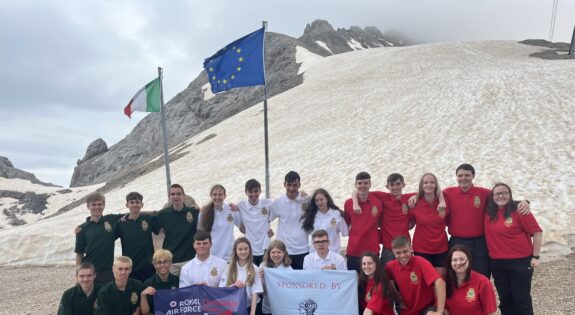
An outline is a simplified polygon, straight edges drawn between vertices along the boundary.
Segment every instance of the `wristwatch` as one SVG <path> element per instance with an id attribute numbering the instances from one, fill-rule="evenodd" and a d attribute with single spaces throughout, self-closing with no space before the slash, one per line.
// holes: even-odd
<path id="1" fill-rule="evenodd" d="M 538 254 L 537 256 L 533 255 L 532 254 L 532 258 L 539 260 L 540 258 L 540 257 Z"/>

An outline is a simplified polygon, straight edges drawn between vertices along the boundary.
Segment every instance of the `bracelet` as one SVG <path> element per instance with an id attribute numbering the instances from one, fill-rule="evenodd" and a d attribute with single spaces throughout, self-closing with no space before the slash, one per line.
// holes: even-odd
<path id="1" fill-rule="evenodd" d="M 537 255 L 532 255 L 532 258 L 539 260 L 540 258 L 540 256 L 539 255 L 535 256 Z"/>

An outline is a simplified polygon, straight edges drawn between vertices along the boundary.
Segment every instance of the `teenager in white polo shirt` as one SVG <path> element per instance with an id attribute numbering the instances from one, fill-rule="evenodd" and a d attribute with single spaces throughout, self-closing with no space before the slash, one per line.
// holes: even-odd
<path id="1" fill-rule="evenodd" d="M 305 211 L 309 198 L 302 197 L 299 191 L 300 185 L 300 177 L 298 173 L 294 171 L 290 171 L 285 175 L 284 186 L 286 190 L 285 194 L 275 200 L 270 206 L 270 222 L 278 217 L 277 239 L 282 240 L 285 244 L 290 257 L 292 261 L 291 265 L 293 269 L 302 269 L 304 257 L 308 254 L 309 249 L 307 232 L 302 228 L 301 219 L 303 211 Z"/>
<path id="2" fill-rule="evenodd" d="M 198 230 L 194 236 L 194 248 L 196 251 L 196 257 L 184 265 L 181 269 L 179 287 L 181 288 L 197 284 L 206 285 L 213 287 L 217 287 L 224 272 L 227 264 L 223 259 L 210 254 L 210 252 L 212 241 L 210 234 L 202 230 Z"/>
<path id="3" fill-rule="evenodd" d="M 328 192 L 322 188 L 318 188 L 311 196 L 308 207 L 305 212 L 303 217 L 302 228 L 310 234 L 318 230 L 325 230 L 328 234 L 330 243 L 329 246 L 330 251 L 337 253 L 340 253 L 341 246 L 340 241 L 340 234 L 346 236 L 349 234 L 349 229 L 345 221 L 344 214 L 334 203 L 332 198 Z M 315 252 L 315 248 L 313 246 L 311 234 L 309 238 L 310 246 L 310 253 Z"/>
<path id="4" fill-rule="evenodd" d="M 216 184 L 211 188 L 210 193 L 211 201 L 207 206 L 203 207 L 199 215 L 198 229 L 200 229 L 210 233 L 213 241 L 213 247 L 210 253 L 228 262 L 232 254 L 232 247 L 234 240 L 234 225 L 240 227 L 240 214 L 237 212 L 233 212 L 228 204 L 224 202 L 226 195 L 226 190 L 222 185 Z"/>
<path id="5" fill-rule="evenodd" d="M 269 218 L 269 207 L 273 201 L 269 199 L 260 199 L 261 189 L 261 184 L 255 179 L 250 179 L 245 184 L 245 190 L 248 200 L 240 201 L 237 205 L 246 238 L 250 241 L 253 253 L 254 264 L 258 265 L 262 262 L 265 251 L 270 242 L 270 238 L 273 233 L 270 229 Z"/>
<path id="6" fill-rule="evenodd" d="M 303 267 L 304 270 L 347 270 L 347 266 L 344 258 L 336 252 L 331 251 L 329 247 L 330 243 L 328 233 L 324 230 L 317 230 L 312 235 L 313 245 L 316 251 L 305 256 Z"/>

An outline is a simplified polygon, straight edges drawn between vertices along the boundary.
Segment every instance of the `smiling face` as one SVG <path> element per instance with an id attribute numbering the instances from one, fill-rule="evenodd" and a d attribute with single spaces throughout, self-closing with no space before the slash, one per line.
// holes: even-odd
<path id="1" fill-rule="evenodd" d="M 470 189 L 473 183 L 474 176 L 471 170 L 459 169 L 456 173 L 457 181 L 460 188 L 464 191 L 466 191 Z"/>
<path id="2" fill-rule="evenodd" d="M 270 257 L 275 266 L 279 266 L 282 263 L 285 256 L 285 254 L 281 249 L 277 248 L 273 248 L 270 252 Z"/>
<path id="3" fill-rule="evenodd" d="M 143 204 L 141 200 L 135 199 L 131 199 L 133 200 L 129 200 L 126 204 L 126 206 L 130 211 L 130 213 L 134 215 L 138 215 L 140 212 L 143 206 Z"/>
<path id="4" fill-rule="evenodd" d="M 284 182 L 284 186 L 286 190 L 286 196 L 290 199 L 295 199 L 298 195 L 299 194 L 300 182 L 299 180 L 296 180 L 292 182 Z"/>
<path id="5" fill-rule="evenodd" d="M 493 200 L 496 205 L 501 208 L 505 207 L 510 201 L 510 199 L 511 193 L 508 187 L 501 185 L 497 186 L 493 189 Z"/>
<path id="6" fill-rule="evenodd" d="M 313 240 L 313 245 L 317 252 L 317 253 L 320 257 L 324 257 L 328 254 L 329 250 L 329 239 L 327 235 L 321 235 L 323 236 L 314 237 Z"/>
<path id="7" fill-rule="evenodd" d="M 428 174 L 423 177 L 422 181 L 422 185 L 424 193 L 429 195 L 433 195 L 436 193 L 436 189 L 437 185 L 434 176 Z"/>
<path id="8" fill-rule="evenodd" d="M 206 240 L 195 240 L 193 244 L 194 249 L 196 250 L 196 256 L 202 261 L 208 258 L 210 254 L 211 245 L 212 245 L 210 240 L 208 239 L 204 239 Z"/>
<path id="9" fill-rule="evenodd" d="M 391 195 L 395 197 L 400 197 L 402 193 L 402 189 L 406 186 L 405 185 L 401 180 L 396 180 L 396 181 L 389 183 L 388 182 L 386 186 L 390 192 Z"/>
<path id="10" fill-rule="evenodd" d="M 362 271 L 369 279 L 373 278 L 374 275 L 376 270 L 376 262 L 372 259 L 374 258 L 367 256 L 363 256 L 361 262 L 361 267 Z"/>
<path id="11" fill-rule="evenodd" d="M 469 263 L 467 255 L 464 252 L 455 250 L 453 253 L 451 261 L 451 266 L 456 274 L 461 275 L 465 275 L 466 272 L 469 266 Z"/>
<path id="12" fill-rule="evenodd" d="M 357 191 L 358 196 L 361 196 L 366 197 L 368 194 L 371 186 L 371 182 L 370 179 L 360 179 L 355 181 L 355 187 Z"/>
<path id="13" fill-rule="evenodd" d="M 403 266 L 407 265 L 409 262 L 412 256 L 412 249 L 411 245 L 405 245 L 405 246 L 397 248 L 392 249 L 392 251 L 399 263 Z"/>
<path id="14" fill-rule="evenodd" d="M 91 268 L 85 268 L 78 270 L 76 277 L 78 283 L 84 292 L 92 292 L 92 291 L 94 287 L 94 282 L 96 275 L 95 270 Z"/>
<path id="15" fill-rule="evenodd" d="M 325 195 L 320 193 L 317 193 L 314 199 L 316 205 L 319 210 L 324 212 L 328 210 L 328 201 Z"/>
<path id="16" fill-rule="evenodd" d="M 115 280 L 117 286 L 122 287 L 126 285 L 129 275 L 131 272 L 132 268 L 130 263 L 126 262 L 116 262 L 113 266 L 113 272 Z"/>
<path id="17" fill-rule="evenodd" d="M 220 188 L 214 188 L 211 192 L 210 196 L 213 203 L 216 208 L 221 208 L 225 199 L 226 195 L 224 190 Z"/>
<path id="18" fill-rule="evenodd" d="M 250 251 L 249 245 L 248 244 L 244 242 L 239 242 L 241 243 L 238 243 L 235 249 L 235 251 L 239 261 L 242 262 L 246 262 L 249 257 Z"/>
<path id="19" fill-rule="evenodd" d="M 251 205 L 256 205 L 259 200 L 259 197 L 261 193 L 261 189 L 257 188 L 253 188 L 247 191 L 246 190 L 246 194 Z"/>
<path id="20" fill-rule="evenodd" d="M 172 259 L 162 258 L 158 259 L 153 262 L 157 274 L 161 276 L 165 276 L 169 275 L 170 270 L 172 263 Z"/>
<path id="21" fill-rule="evenodd" d="M 184 202 L 184 194 L 182 189 L 178 187 L 173 187 L 169 189 L 169 196 L 170 202 L 174 208 L 175 209 L 179 210 L 183 208 Z"/>
<path id="22" fill-rule="evenodd" d="M 99 220 L 102 217 L 105 204 L 102 200 L 96 200 L 88 203 L 87 206 L 90 212 L 91 218 L 95 220 Z"/>

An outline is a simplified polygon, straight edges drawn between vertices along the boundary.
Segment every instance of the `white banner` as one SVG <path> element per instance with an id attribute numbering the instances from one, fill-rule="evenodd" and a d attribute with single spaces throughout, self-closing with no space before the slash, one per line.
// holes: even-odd
<path id="1" fill-rule="evenodd" d="M 273 314 L 282 315 L 358 315 L 357 277 L 355 271 L 292 270 L 265 268 L 264 273 L 266 289 Z"/>

